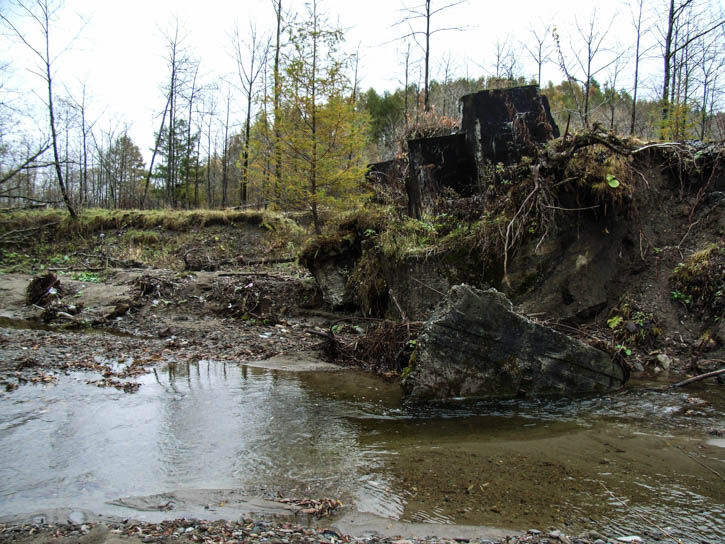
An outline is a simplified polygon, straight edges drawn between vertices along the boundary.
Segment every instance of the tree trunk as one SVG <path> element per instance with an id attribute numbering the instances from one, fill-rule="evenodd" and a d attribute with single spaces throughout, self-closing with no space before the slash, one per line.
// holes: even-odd
<path id="1" fill-rule="evenodd" d="M 675 17 L 674 19 L 675 1 L 670 0 L 668 16 L 668 24 L 665 39 L 665 49 L 663 57 L 664 65 L 664 72 L 662 98 L 662 120 L 666 121 L 669 115 L 669 108 L 670 78 L 671 61 L 672 53 L 672 39 Z M 665 130 L 664 123 L 661 131 Z M 664 131 L 661 135 L 664 136 Z"/>
<path id="2" fill-rule="evenodd" d="M 275 180 L 274 193 L 275 199 L 279 202 L 281 195 L 282 162 L 281 149 L 281 128 L 279 120 L 280 116 L 280 97 L 281 93 L 279 68 L 280 64 L 280 49 L 281 45 L 280 41 L 281 31 L 282 9 L 282 0 L 277 0 L 276 7 L 277 22 L 274 71 L 274 142 L 275 164 Z"/>
<path id="3" fill-rule="evenodd" d="M 424 92 L 424 109 L 426 112 L 430 112 L 429 97 L 429 66 L 430 52 L 429 48 L 430 40 L 430 19 L 431 15 L 430 10 L 430 0 L 426 0 L 426 31 L 425 36 L 426 40 L 425 53 L 425 61 Z"/>
<path id="4" fill-rule="evenodd" d="M 311 121 L 312 150 L 310 172 L 310 181 L 311 207 L 315 232 L 317 235 L 321 234 L 321 226 L 318 212 L 317 201 L 317 120 L 316 93 L 317 61 L 317 23 L 316 0 L 313 0 L 313 51 L 311 81 L 311 98 L 312 102 Z"/>
<path id="5" fill-rule="evenodd" d="M 643 0 L 639 0 L 639 7 L 638 18 L 636 28 L 637 36 L 636 41 L 635 62 L 635 66 L 633 88 L 633 97 L 630 128 L 630 135 L 634 134 L 636 119 L 636 109 L 638 86 L 638 73 L 640 57 L 641 24 Z"/>
<path id="6" fill-rule="evenodd" d="M 228 91 L 227 102 L 226 115 L 224 136 L 223 149 L 222 174 L 222 198 L 221 205 L 223 209 L 227 206 L 228 186 L 228 161 L 229 141 L 228 137 L 229 121 L 230 101 L 231 99 Z"/>
<path id="7" fill-rule="evenodd" d="M 146 201 L 155 159 L 159 148 L 166 118 L 169 108 L 171 97 L 170 93 L 167 98 L 167 102 L 164 111 L 160 127 L 157 136 L 150 163 L 145 182 L 144 191 L 141 199 L 140 206 L 143 210 Z"/>
<path id="8" fill-rule="evenodd" d="M 48 95 L 48 105 L 49 121 L 51 130 L 52 144 L 54 156 L 54 164 L 58 183 L 64 203 L 72 219 L 77 220 L 78 218 L 67 192 L 63 177 L 58 149 L 57 136 L 54 113 L 52 85 L 50 66 L 49 39 L 49 31 L 48 27 L 49 21 L 46 5 L 45 15 L 46 41 L 46 72 Z"/>

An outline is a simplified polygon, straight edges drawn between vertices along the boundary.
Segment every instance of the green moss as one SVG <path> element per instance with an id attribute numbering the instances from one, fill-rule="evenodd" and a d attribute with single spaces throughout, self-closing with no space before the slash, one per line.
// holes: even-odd
<path id="1" fill-rule="evenodd" d="M 400 377 L 401 381 L 407 379 L 410 375 L 415 369 L 417 365 L 418 353 L 418 348 L 416 347 L 411 354 L 409 360 L 408 364 L 402 371 Z"/>
<path id="2" fill-rule="evenodd" d="M 689 309 L 709 318 L 720 319 L 725 318 L 725 242 L 720 241 L 692 254 L 688 257 L 675 268 L 671 276 L 671 281 L 673 300 L 681 300 Z"/>

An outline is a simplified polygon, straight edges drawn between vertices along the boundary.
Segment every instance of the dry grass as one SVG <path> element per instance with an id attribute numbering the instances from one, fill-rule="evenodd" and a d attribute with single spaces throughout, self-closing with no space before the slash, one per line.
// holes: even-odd
<path id="1" fill-rule="evenodd" d="M 238 254 L 253 259 L 269 256 L 288 258 L 294 256 L 307 235 L 304 230 L 284 215 L 266 211 L 234 210 L 209 210 L 193 211 L 155 210 L 151 211 L 90 209 L 83 212 L 78 220 L 74 221 L 62 210 L 16 211 L 0 215 L 0 270 L 7 271 L 39 270 L 49 266 L 62 269 L 107 266 L 132 266 L 137 263 L 159 268 L 183 268 L 186 251 L 203 247 L 218 260 L 233 263 Z"/>
<path id="2" fill-rule="evenodd" d="M 284 235 L 301 237 L 304 233 L 297 225 L 280 214 L 265 211 L 249 210 L 195 210 L 191 211 L 169 210 L 120 210 L 88 209 L 83 211 L 77 221 L 72 220 L 65 211 L 56 209 L 44 210 L 19 210 L 6 213 L 0 226 L 0 244 L 22 241 L 24 232 L 34 229 L 54 238 L 65 238 L 73 236 L 85 236 L 110 230 L 122 229 L 132 229 L 147 230 L 159 228 L 175 232 L 186 232 L 209 226 L 243 224 L 258 226 Z"/>

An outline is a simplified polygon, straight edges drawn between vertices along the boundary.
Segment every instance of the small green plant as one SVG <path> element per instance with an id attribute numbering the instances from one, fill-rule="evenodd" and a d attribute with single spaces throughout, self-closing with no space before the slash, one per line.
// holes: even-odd
<path id="1" fill-rule="evenodd" d="M 607 184 L 612 188 L 617 188 L 620 186 L 620 182 L 615 176 L 611 174 L 607 174 L 606 176 Z"/>
<path id="2" fill-rule="evenodd" d="M 89 283 L 101 283 L 102 281 L 100 277 L 96 274 L 91 272 L 85 271 L 79 272 L 74 272 L 71 276 L 73 280 Z"/>
<path id="3" fill-rule="evenodd" d="M 625 356 L 629 356 L 632 355 L 632 351 L 625 345 L 623 344 L 619 344 L 615 346 L 615 347 L 618 353 Z"/>
<path id="4" fill-rule="evenodd" d="M 617 315 L 607 320 L 607 324 L 610 329 L 615 329 L 623 322 L 624 318 L 619 315 Z"/>
<path id="5" fill-rule="evenodd" d="M 672 299 L 675 301 L 682 301 L 685 305 L 689 305 L 692 301 L 692 297 L 689 295 L 684 293 L 679 290 L 673 290 L 671 293 Z"/>
<path id="6" fill-rule="evenodd" d="M 62 264 L 68 262 L 71 258 L 67 255 L 59 256 L 61 255 L 57 255 L 52 257 L 51 257 L 49 261 L 52 264 Z"/>

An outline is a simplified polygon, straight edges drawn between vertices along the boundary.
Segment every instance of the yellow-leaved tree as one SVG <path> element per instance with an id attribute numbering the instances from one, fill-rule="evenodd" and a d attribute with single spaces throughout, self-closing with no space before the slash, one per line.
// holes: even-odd
<path id="1" fill-rule="evenodd" d="M 306 5 L 306 17 L 290 26 L 290 45 L 281 79 L 281 101 L 278 124 L 281 136 L 282 174 L 281 208 L 309 209 L 316 233 L 321 231 L 321 210 L 339 210 L 353 207 L 363 195 L 362 184 L 365 166 L 364 155 L 367 143 L 367 115 L 356 110 L 353 102 L 350 81 L 346 74 L 351 59 L 340 50 L 344 40 L 342 31 L 330 27 L 318 10 L 318 2 L 313 0 Z"/>

